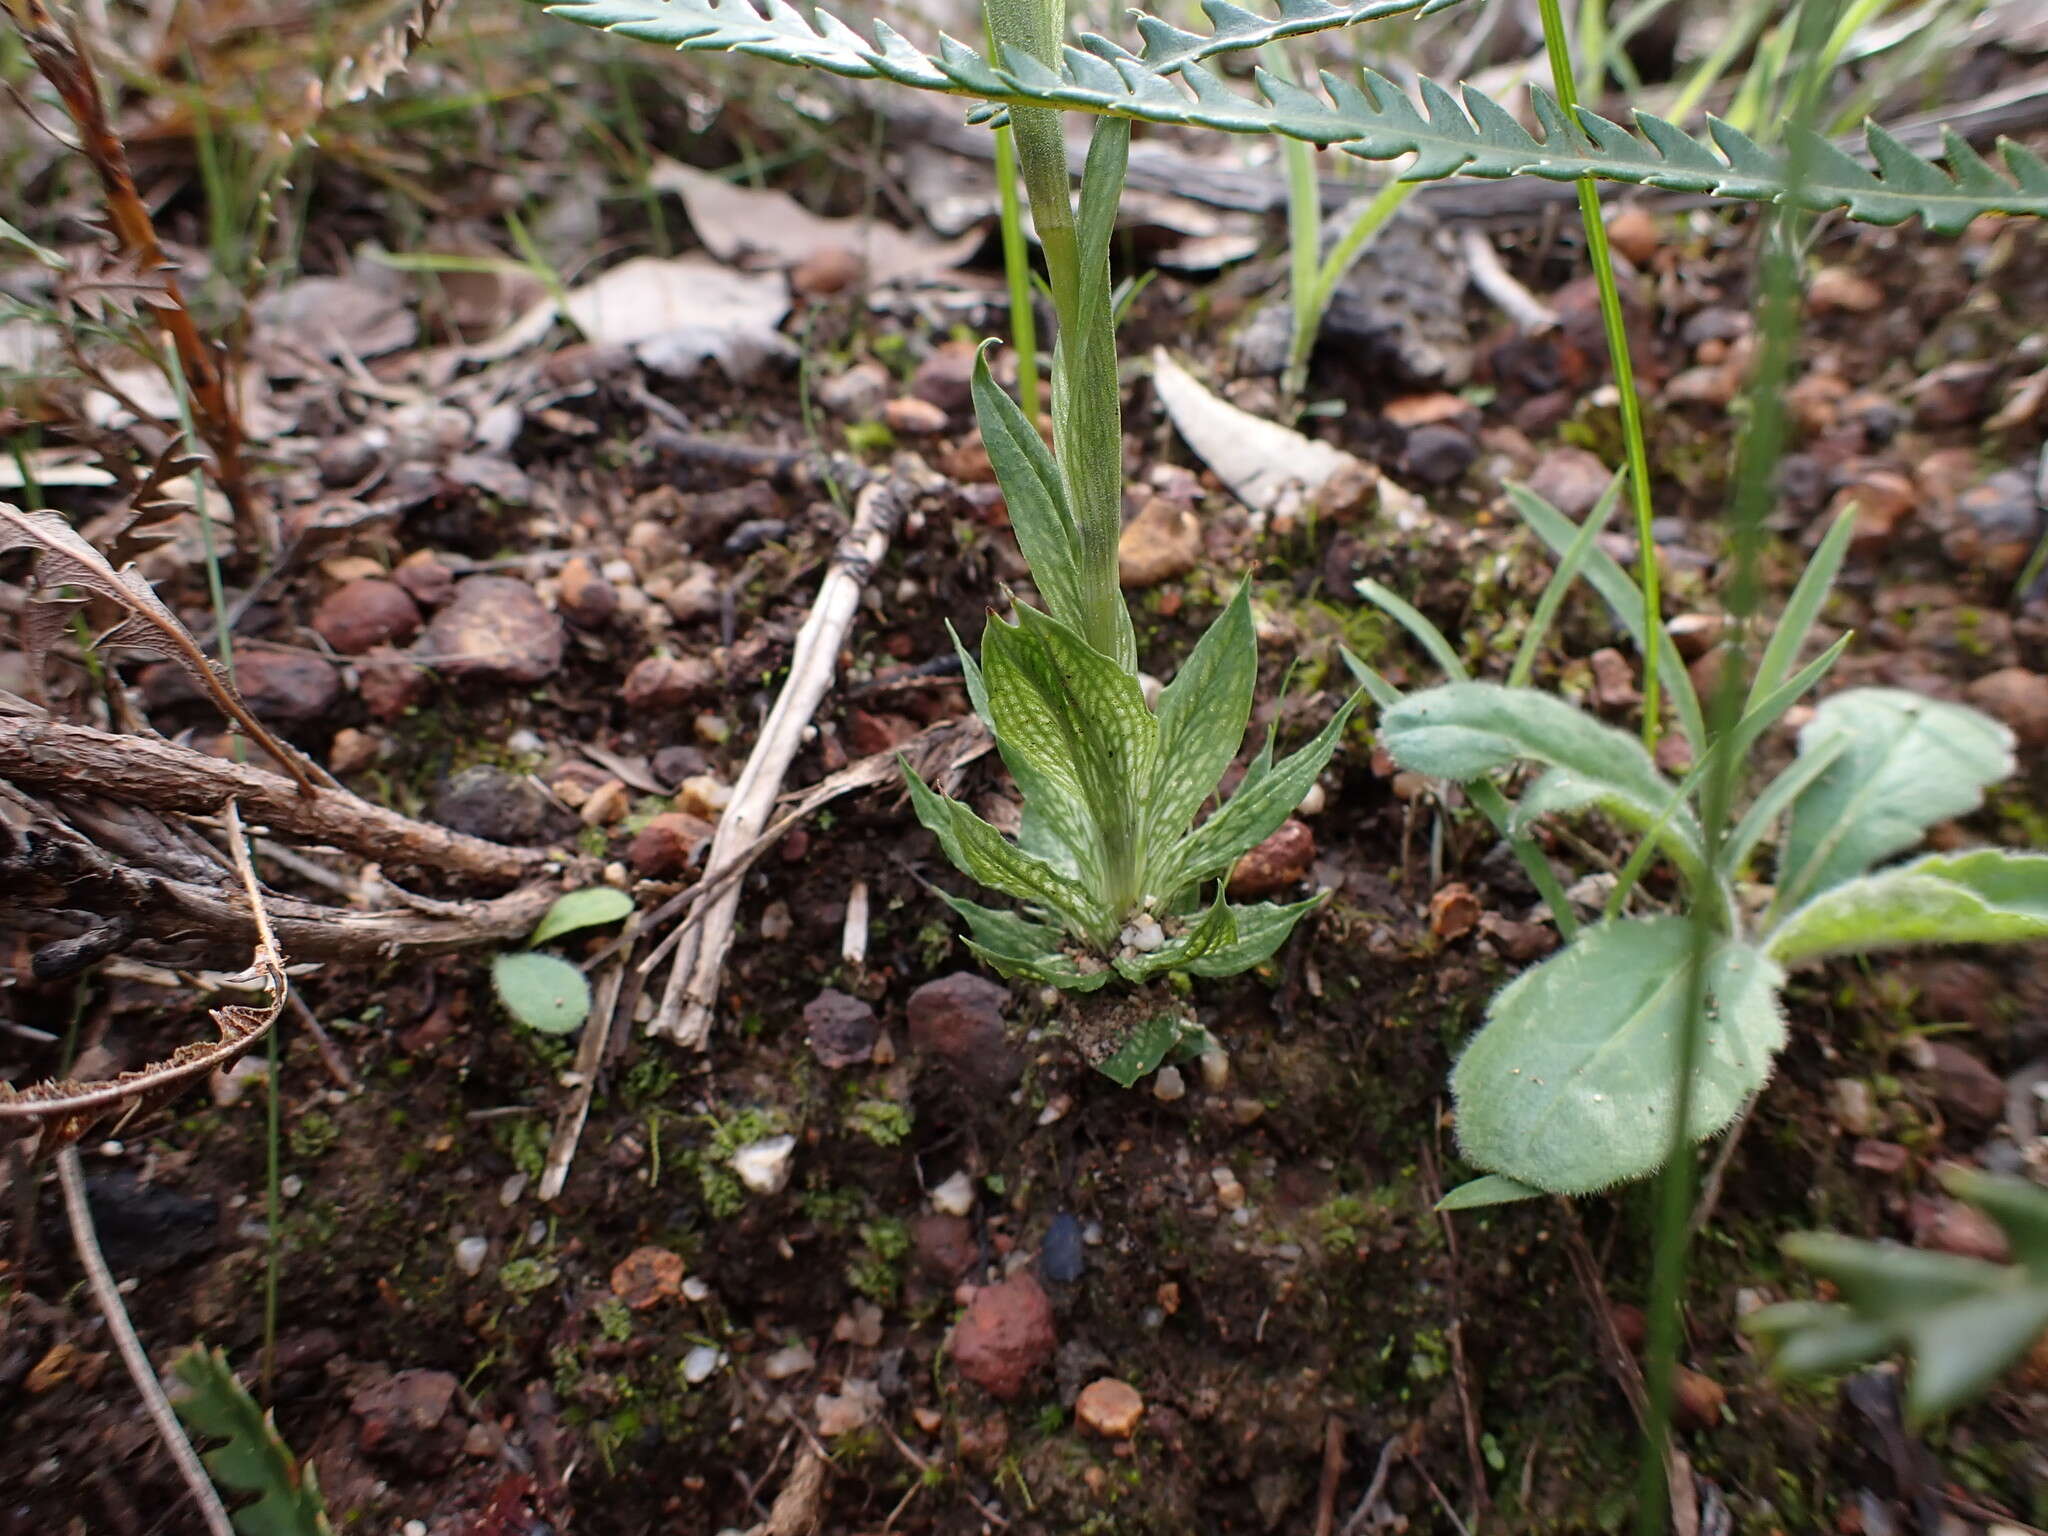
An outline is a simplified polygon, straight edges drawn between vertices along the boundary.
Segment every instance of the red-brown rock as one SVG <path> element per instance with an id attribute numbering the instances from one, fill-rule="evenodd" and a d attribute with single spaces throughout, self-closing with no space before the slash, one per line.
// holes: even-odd
<path id="1" fill-rule="evenodd" d="M 358 692 L 372 717 L 381 721 L 395 720 L 424 701 L 433 685 L 430 675 L 391 647 L 380 647 L 360 660 L 357 666 Z"/>
<path id="2" fill-rule="evenodd" d="M 562 613 L 573 623 L 584 629 L 598 629 L 609 623 L 619 608 L 618 588 L 604 578 L 588 558 L 579 556 L 566 561 L 559 575 L 559 606 Z"/>
<path id="3" fill-rule="evenodd" d="M 547 608 L 531 585 L 514 577 L 472 576 L 459 583 L 452 600 L 430 623 L 417 648 L 422 658 L 445 677 L 486 679 L 514 684 L 534 684 L 553 674 L 562 664 L 565 642 L 562 619 Z"/>
<path id="4" fill-rule="evenodd" d="M 963 1277 L 980 1257 L 970 1222 L 964 1217 L 938 1212 L 926 1212 L 912 1222 L 913 1246 L 919 1268 L 932 1279 L 949 1285 Z"/>
<path id="5" fill-rule="evenodd" d="M 654 879 L 672 878 L 685 872 L 692 864 L 698 851 L 714 834 L 715 829 L 711 823 L 687 812 L 669 812 L 654 816 L 635 836 L 629 846 L 627 860 L 637 874 Z"/>
<path id="6" fill-rule="evenodd" d="M 417 632 L 422 621 L 418 605 L 406 590 L 393 581 L 368 577 L 350 581 L 329 594 L 319 605 L 312 618 L 313 627 L 333 650 L 346 655 L 360 655 L 379 645 L 407 641 Z"/>
<path id="7" fill-rule="evenodd" d="M 816 1059 L 826 1067 L 834 1070 L 858 1065 L 871 1059 L 880 1028 L 873 1009 L 866 1001 L 826 987 L 804 1009 L 808 1043 Z"/>
<path id="8" fill-rule="evenodd" d="M 916 1049 L 939 1057 L 966 1081 L 993 1089 L 1006 1088 L 1016 1077 L 1021 1067 L 1006 1039 L 1003 1012 L 1010 998 L 1007 989 L 971 972 L 957 972 L 918 987 L 907 1002 L 910 1043 Z"/>
<path id="9" fill-rule="evenodd" d="M 1298 885 L 1308 874 L 1315 855 L 1314 835 L 1307 824 L 1297 819 L 1290 819 L 1240 859 L 1230 877 L 1228 893 L 1231 899 L 1243 901 L 1270 897 Z"/>
<path id="10" fill-rule="evenodd" d="M 694 656 L 678 657 L 656 655 L 643 658 L 628 673 L 622 688 L 624 702 L 634 710 L 669 710 L 683 708 L 716 690 L 719 680 L 717 668 L 706 658 Z"/>
<path id="11" fill-rule="evenodd" d="M 1003 1401 L 1013 1400 L 1023 1392 L 1029 1381 L 1049 1364 L 1059 1344 L 1051 1304 L 1035 1277 L 1021 1273 L 998 1285 L 979 1290 L 954 1332 L 952 1355 L 961 1375 Z"/>
<path id="12" fill-rule="evenodd" d="M 1972 682 L 1967 690 L 1968 701 L 2004 722 L 2027 747 L 2037 748 L 2048 745 L 2048 676 L 2018 667 L 2007 667 L 1991 673 Z"/>

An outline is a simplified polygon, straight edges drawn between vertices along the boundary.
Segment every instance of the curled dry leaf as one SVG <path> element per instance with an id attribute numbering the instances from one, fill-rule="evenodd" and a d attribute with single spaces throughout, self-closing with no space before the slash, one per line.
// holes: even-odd
<path id="1" fill-rule="evenodd" d="M 290 991 L 283 955 L 277 944 L 249 858 L 240 820 L 232 800 L 225 811 L 229 842 L 257 927 L 257 941 L 251 967 L 227 979 L 228 985 L 261 984 L 268 995 L 261 1005 L 229 1004 L 210 1010 L 220 1033 L 215 1040 L 190 1042 L 165 1059 L 102 1081 L 48 1080 L 20 1090 L 0 1083 L 0 1141 L 39 1133 L 35 1153 L 43 1156 L 75 1144 L 96 1125 L 119 1112 L 123 1120 L 166 1103 L 216 1070 L 229 1065 L 263 1040 L 276 1022 Z"/>
<path id="2" fill-rule="evenodd" d="M 277 739 L 248 711 L 221 672 L 133 566 L 116 570 L 99 551 L 56 513 L 27 511 L 0 501 L 0 553 L 26 548 L 38 554 L 37 581 L 45 596 L 24 610 L 24 648 L 36 674 L 49 650 L 65 630 L 80 600 L 47 595 L 67 585 L 118 604 L 128 616 L 96 640 L 99 646 L 121 646 L 176 663 L 188 673 L 209 698 L 259 746 L 283 765 L 305 797 L 316 793 L 315 775 L 327 779 L 295 750 Z"/>

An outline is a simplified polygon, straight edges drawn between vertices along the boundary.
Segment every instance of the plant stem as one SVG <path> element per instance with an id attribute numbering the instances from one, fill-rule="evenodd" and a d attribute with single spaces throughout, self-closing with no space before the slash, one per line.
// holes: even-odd
<path id="1" fill-rule="evenodd" d="M 1660 577 L 1653 534 L 1653 510 L 1642 413 L 1629 350 L 1625 319 L 1595 183 L 1584 177 L 1577 184 L 1578 200 L 1599 295 L 1604 330 L 1621 413 L 1632 506 L 1635 513 L 1640 554 L 1640 582 L 1645 604 L 1643 737 L 1646 746 L 1654 749 L 1661 730 L 1658 632 L 1662 626 Z M 1538 0 L 1555 93 L 1577 132 L 1577 95 L 1560 0 Z"/>
<path id="2" fill-rule="evenodd" d="M 1005 272 L 1008 286 L 1012 343 L 1017 353 L 1019 399 L 1025 416 L 1036 423 L 1042 408 L 1037 349 L 1036 316 L 1028 245 L 1017 187 L 1017 155 L 1012 129 L 1007 124 L 995 130 L 995 162 L 1000 201 L 1000 232 Z"/>
<path id="3" fill-rule="evenodd" d="M 1285 139 L 1280 145 L 1288 176 L 1288 216 L 1292 326 L 1288 361 L 1281 385 L 1284 399 L 1298 403 L 1306 387 L 1309 361 L 1320 329 L 1323 307 L 1317 281 L 1321 238 L 1321 214 L 1315 147 L 1301 140 Z"/>

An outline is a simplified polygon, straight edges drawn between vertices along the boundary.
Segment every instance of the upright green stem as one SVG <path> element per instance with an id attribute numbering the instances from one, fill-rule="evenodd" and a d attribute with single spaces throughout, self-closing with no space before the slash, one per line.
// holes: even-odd
<path id="1" fill-rule="evenodd" d="M 995 165 L 999 190 L 1001 240 L 1008 290 L 1012 340 L 1018 359 L 1018 389 L 1021 406 L 1026 416 L 1036 423 L 1042 409 L 1037 351 L 1036 315 L 1027 242 L 1017 186 L 1017 154 L 1012 129 L 1006 125 L 995 130 Z"/>
<path id="2" fill-rule="evenodd" d="M 1321 238 L 1321 210 L 1314 146 L 1300 140 L 1283 139 L 1280 146 L 1288 177 L 1288 214 L 1292 335 L 1281 391 L 1288 402 L 1298 402 L 1306 387 L 1309 363 L 1320 328 L 1323 310 L 1317 281 Z"/>
<path id="3" fill-rule="evenodd" d="M 1654 748 L 1661 729 L 1660 708 L 1659 648 L 1653 638 L 1662 624 L 1661 587 L 1652 529 L 1653 511 L 1641 406 L 1629 352 L 1625 321 L 1597 189 L 1591 179 L 1580 179 L 1577 188 L 1584 229 L 1598 287 L 1604 329 L 1614 380 L 1619 396 L 1632 505 L 1635 513 L 1640 553 L 1640 576 L 1649 642 L 1644 647 L 1644 690 L 1643 733 L 1646 746 Z M 1538 0 L 1555 94 L 1576 127 L 1577 94 L 1560 0 Z"/>

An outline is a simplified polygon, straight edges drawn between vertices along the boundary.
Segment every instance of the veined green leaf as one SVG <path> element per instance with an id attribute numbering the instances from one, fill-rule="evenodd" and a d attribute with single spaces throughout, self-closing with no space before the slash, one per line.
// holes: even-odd
<path id="1" fill-rule="evenodd" d="M 1126 1089 L 1157 1067 L 1194 1035 L 1203 1033 L 1170 1007 L 1150 1014 L 1140 1021 L 1115 1052 L 1097 1064 L 1097 1069 Z"/>
<path id="2" fill-rule="evenodd" d="M 1636 830 L 1657 838 L 1691 878 L 1703 872 L 1704 856 L 1695 816 L 1678 801 L 1678 788 L 1662 775 L 1637 739 L 1600 722 L 1549 693 L 1477 682 L 1451 684 L 1408 696 L 1381 716 L 1381 742 L 1402 767 L 1433 776 L 1469 782 L 1526 758 L 1562 771 L 1544 776 L 1531 792 L 1531 814 L 1595 804 Z M 1528 815 L 1518 814 L 1513 831 L 1527 823 Z"/>
<path id="3" fill-rule="evenodd" d="M 739 52 L 1016 107 L 1062 107 L 1146 121 L 1295 137 L 1374 161 L 1416 156 L 1405 180 L 1432 180 L 1456 174 L 1493 178 L 1524 174 L 1560 181 L 1594 178 L 1743 200 L 1798 203 L 1815 211 L 1840 207 L 1864 223 L 1895 224 L 1917 217 L 1937 232 L 1956 233 L 1982 212 L 2048 215 L 2048 164 L 2012 141 L 2002 141 L 2003 175 L 1953 133 L 1944 136 L 1945 171 L 1874 123 L 1865 127 L 1866 164 L 1825 139 L 1795 128 L 1791 149 L 1765 149 L 1725 122 L 1709 118 L 1709 144 L 1663 119 L 1637 112 L 1634 132 L 1582 108 L 1570 118 L 1548 90 L 1527 86 L 1541 139 L 1503 107 L 1470 87 L 1457 94 L 1426 78 L 1419 83 L 1419 102 L 1382 74 L 1367 69 L 1357 81 L 1324 73 L 1317 93 L 1262 69 L 1255 78 L 1263 100 L 1242 95 L 1178 44 L 1148 60 L 1116 47 L 1065 49 L 1057 71 L 1024 51 L 1004 47 L 997 61 L 944 36 L 936 56 L 926 56 L 885 24 L 875 23 L 872 42 L 823 11 L 810 18 L 779 0 L 765 13 L 746 0 L 536 0 L 553 13 L 587 25 L 685 49 Z M 1268 23 L 1235 24 L 1236 9 L 1216 0 L 1214 9 L 1251 37 Z"/>
<path id="4" fill-rule="evenodd" d="M 935 835 L 951 862 L 985 886 L 1056 913 L 1074 935 L 1101 943 L 1107 936 L 1108 921 L 1089 892 L 1043 860 L 1016 847 L 968 807 L 932 792 L 907 764 L 901 764 L 919 821 Z"/>
<path id="5" fill-rule="evenodd" d="M 1355 693 L 1310 742 L 1256 777 L 1249 773 L 1229 800 L 1179 844 L 1164 850 L 1149 888 L 1163 900 L 1194 882 L 1220 876 L 1242 855 L 1276 830 L 1300 804 L 1312 783 L 1333 754 L 1359 698 Z"/>
<path id="6" fill-rule="evenodd" d="M 1303 917 L 1322 903 L 1322 895 L 1287 904 L 1261 903 L 1231 908 L 1236 928 L 1235 938 L 1191 958 L 1177 968 L 1205 978 L 1220 978 L 1239 974 L 1265 962 L 1279 949 Z"/>
<path id="7" fill-rule="evenodd" d="M 1800 751 L 1813 751 L 1838 738 L 1849 744 L 1828 769 L 1794 801 L 1778 862 L 1777 911 L 1793 908 L 1918 841 L 1932 823 L 1969 812 L 1981 802 L 1983 788 L 2008 776 L 2014 769 L 2012 732 L 1975 710 L 1895 689 L 1850 689 L 1826 699 L 1800 733 Z"/>
<path id="8" fill-rule="evenodd" d="M 1240 584 L 1230 603 L 1203 634 L 1171 683 L 1161 693 L 1158 709 L 1159 747 L 1146 813 L 1154 844 L 1184 835 L 1202 804 L 1211 796 L 1242 743 L 1250 715 L 1257 674 L 1257 647 L 1251 615 L 1248 580 Z"/>
<path id="9" fill-rule="evenodd" d="M 1789 965 L 1831 954 L 1862 953 L 1917 945 L 2020 942 L 2048 938 L 2048 856 L 1986 849 L 1960 854 L 1938 854 L 1837 884 L 1786 916 L 1767 938 L 1772 958 Z"/>
<path id="10" fill-rule="evenodd" d="M 972 937 L 966 940 L 971 950 L 1004 975 L 1051 985 L 1063 990 L 1084 993 L 1096 990 L 1117 974 L 1105 964 L 1086 969 L 1061 947 L 1061 931 L 1013 913 L 996 910 L 941 892 L 941 896 L 968 925 Z"/>
<path id="11" fill-rule="evenodd" d="M 1526 972 L 1493 998 L 1485 1025 L 1460 1058 L 1452 1077 L 1460 1145 L 1468 1161 L 1552 1193 L 1593 1192 L 1652 1172 L 1662 1164 L 1671 1145 L 1693 939 L 1690 923 L 1680 917 L 1610 922 L 1585 931 L 1559 954 Z M 1709 1017 L 1699 1043 L 1687 1134 L 1700 1140 L 1723 1128 L 1766 1079 L 1785 1034 L 1776 992 L 1781 973 L 1765 955 L 1739 942 L 1726 942 L 1709 956 Z"/>
<path id="12" fill-rule="evenodd" d="M 977 352 L 971 383 L 972 400 L 985 447 L 1008 509 L 1011 525 L 1038 588 L 1052 614 L 1078 629 L 1084 617 L 1080 572 L 1075 560 L 1078 532 L 1059 469 L 1035 425 L 1025 418 L 1021 409 L 993 380 L 985 360 L 991 341 Z"/>
<path id="13" fill-rule="evenodd" d="M 1151 781 L 1157 754 L 1158 722 L 1147 707 L 1135 676 L 1117 666 L 1064 624 L 1029 607 L 1020 607 L 1015 626 L 991 619 L 983 638 L 983 671 L 995 733 L 1008 759 L 1027 760 L 1040 778 L 1077 799 L 1093 823 L 1104 869 L 1115 868 L 1120 859 L 1136 860 L 1135 846 L 1144 833 L 1140 798 Z"/>
<path id="14" fill-rule="evenodd" d="M 1181 967 L 1237 940 L 1236 916 L 1219 889 L 1215 899 L 1201 916 L 1182 933 L 1150 953 L 1119 954 L 1114 961 L 1116 969 L 1128 980 L 1139 984 L 1156 975 Z"/>

